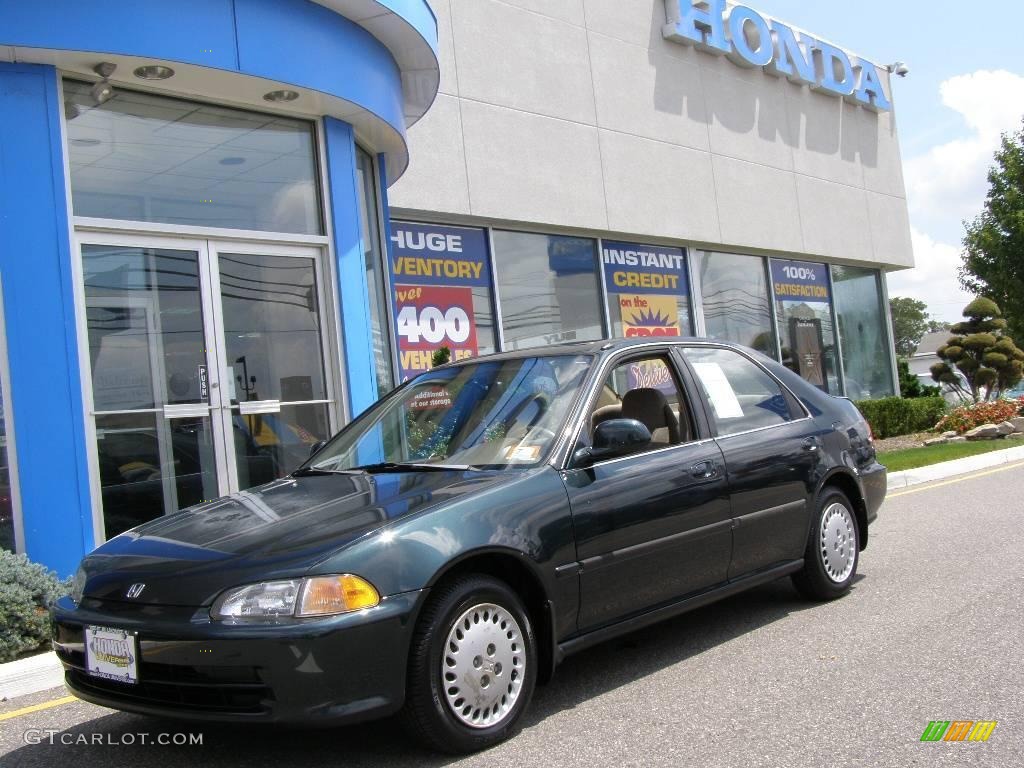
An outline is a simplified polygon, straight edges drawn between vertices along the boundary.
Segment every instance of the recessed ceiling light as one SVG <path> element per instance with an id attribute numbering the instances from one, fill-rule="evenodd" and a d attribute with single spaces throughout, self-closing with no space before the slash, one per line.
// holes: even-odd
<path id="1" fill-rule="evenodd" d="M 138 67 L 134 71 L 134 75 L 138 78 L 146 80 L 164 80 L 174 76 L 175 72 L 172 68 L 161 65 L 147 65 Z"/>
<path id="2" fill-rule="evenodd" d="M 229 166 L 240 165 L 246 162 L 245 158 L 232 156 L 233 157 L 224 157 L 218 162 L 222 165 Z"/>
<path id="3" fill-rule="evenodd" d="M 297 100 L 301 94 L 293 90 L 277 90 L 265 94 L 263 98 L 268 101 L 273 102 L 289 102 Z"/>

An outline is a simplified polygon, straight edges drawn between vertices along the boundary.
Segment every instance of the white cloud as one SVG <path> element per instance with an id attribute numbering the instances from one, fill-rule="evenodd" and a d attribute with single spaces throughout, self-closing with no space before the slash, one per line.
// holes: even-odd
<path id="1" fill-rule="evenodd" d="M 937 241 L 915 227 L 911 227 L 911 233 L 916 265 L 914 269 L 890 273 L 887 277 L 890 297 L 901 296 L 922 300 L 928 304 L 930 314 L 938 320 L 960 321 L 962 309 L 974 297 L 961 289 L 957 276 L 961 261 L 959 246 Z"/>
<path id="2" fill-rule="evenodd" d="M 980 211 L 987 191 L 987 174 L 1002 133 L 1019 130 L 1024 113 L 1024 77 L 1004 70 L 981 70 L 954 77 L 940 84 L 940 93 L 943 105 L 961 115 L 971 133 L 934 147 L 922 155 L 908 159 L 905 164 L 905 176 L 912 221 L 920 229 L 944 241 L 958 241 L 962 232 L 961 221 L 974 218 Z"/>
<path id="3" fill-rule="evenodd" d="M 963 307 L 972 297 L 960 289 L 957 274 L 961 261 L 962 222 L 973 218 L 981 211 L 988 188 L 987 174 L 1003 133 L 1019 131 L 1024 113 L 1024 77 L 1004 70 L 981 70 L 944 81 L 939 88 L 943 105 L 961 116 L 970 132 L 906 160 L 904 167 L 916 268 L 888 275 L 890 296 L 909 296 L 927 302 L 931 315 L 944 320 L 958 320 Z"/>

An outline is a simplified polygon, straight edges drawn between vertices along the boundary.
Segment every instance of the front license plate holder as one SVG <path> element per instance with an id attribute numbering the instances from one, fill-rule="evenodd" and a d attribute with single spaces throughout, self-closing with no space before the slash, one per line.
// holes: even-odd
<path id="1" fill-rule="evenodd" d="M 126 630 L 88 625 L 84 630 L 86 673 L 92 676 L 130 684 L 138 683 L 138 645 L 136 636 Z"/>

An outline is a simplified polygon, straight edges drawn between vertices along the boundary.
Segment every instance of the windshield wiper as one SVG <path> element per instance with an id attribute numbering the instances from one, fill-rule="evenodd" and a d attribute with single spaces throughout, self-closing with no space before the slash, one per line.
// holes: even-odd
<path id="1" fill-rule="evenodd" d="M 414 472 L 472 471 L 474 467 L 462 464 L 440 464 L 405 462 L 400 463 L 392 462 L 384 462 L 364 465 L 355 469 L 369 473 Z"/>
<path id="2" fill-rule="evenodd" d="M 345 470 L 329 470 L 311 466 L 298 469 L 291 474 L 295 477 L 320 476 L 358 474 L 363 474 L 362 470 L 347 469 Z"/>

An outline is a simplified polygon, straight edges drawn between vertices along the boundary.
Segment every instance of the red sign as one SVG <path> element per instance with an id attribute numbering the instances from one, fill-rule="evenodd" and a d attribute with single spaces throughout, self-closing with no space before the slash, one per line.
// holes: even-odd
<path id="1" fill-rule="evenodd" d="M 476 356 L 479 352 L 475 324 L 472 287 L 412 286 L 395 286 L 396 333 L 398 340 L 400 364 L 403 381 L 430 369 L 434 352 L 443 347 L 449 347 L 453 361 Z"/>

